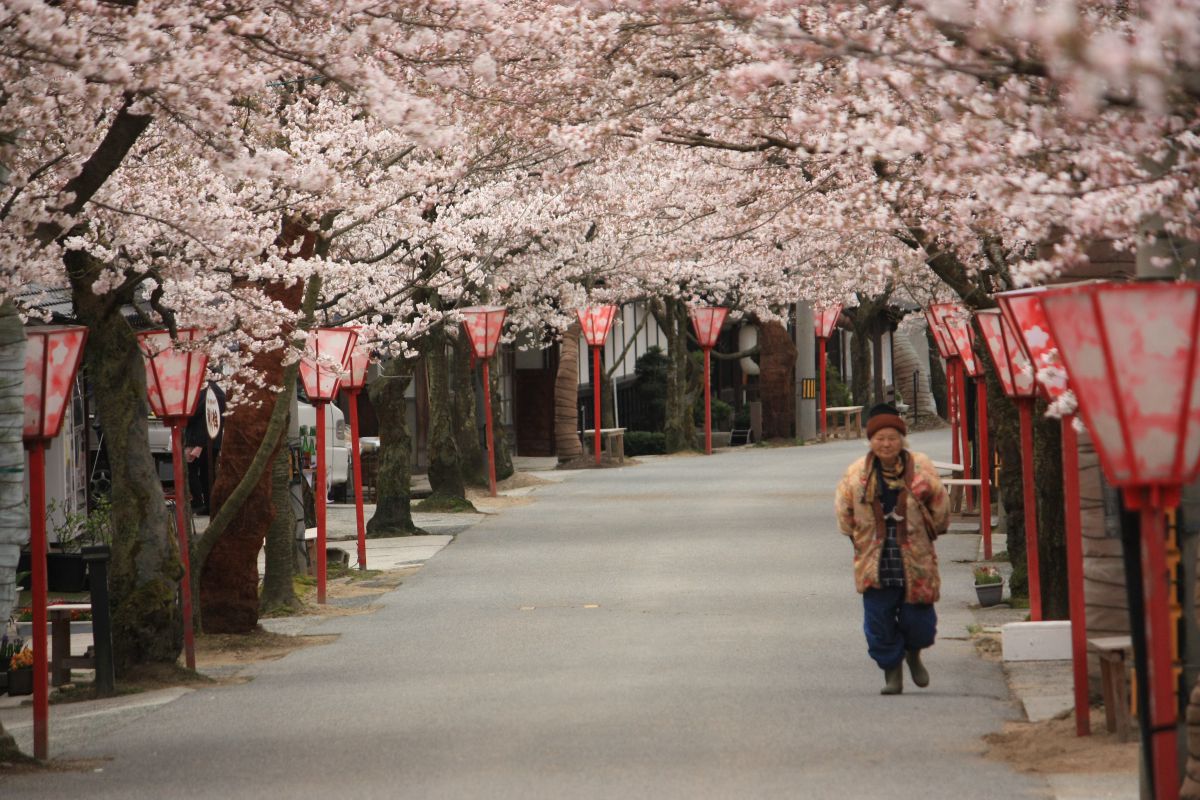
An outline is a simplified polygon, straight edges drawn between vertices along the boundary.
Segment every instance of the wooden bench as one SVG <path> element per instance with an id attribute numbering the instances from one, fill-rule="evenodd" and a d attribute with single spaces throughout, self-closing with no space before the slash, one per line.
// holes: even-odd
<path id="1" fill-rule="evenodd" d="M 1133 740 L 1133 731 L 1129 684 L 1129 666 L 1132 660 L 1132 644 L 1130 635 L 1090 638 L 1086 642 L 1097 653 L 1099 660 L 1103 701 L 1105 709 L 1106 729 L 1116 734 L 1118 741 L 1127 742 Z"/>
<path id="2" fill-rule="evenodd" d="M 626 428 L 600 429 L 602 452 L 606 453 L 610 458 L 622 464 L 624 460 L 624 435 Z M 586 450 L 591 454 L 591 449 L 594 445 L 595 435 L 595 429 L 584 429 L 582 433 Z"/>
<path id="3" fill-rule="evenodd" d="M 95 655 L 72 656 L 70 626 L 73 613 L 80 612 L 92 613 L 92 603 L 61 603 L 48 605 L 47 610 L 51 628 L 50 682 L 52 686 L 60 686 L 71 682 L 71 669 L 96 669 Z"/>
<path id="4" fill-rule="evenodd" d="M 842 438 L 851 438 L 851 432 L 854 439 L 863 437 L 862 414 L 864 406 L 859 406 L 829 407 L 825 409 L 827 417 L 833 414 L 836 418 L 834 424 L 829 426 L 830 434 L 836 437 L 840 432 Z"/>

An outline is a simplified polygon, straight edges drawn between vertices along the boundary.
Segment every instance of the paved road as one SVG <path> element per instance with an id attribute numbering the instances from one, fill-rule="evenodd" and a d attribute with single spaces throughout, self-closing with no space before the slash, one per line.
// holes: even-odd
<path id="1" fill-rule="evenodd" d="M 864 444 L 846 442 L 806 448 L 748 448 L 706 457 L 655 458 L 627 468 L 573 473 L 563 483 L 538 489 L 534 504 L 511 508 L 465 532 L 394 593 L 376 614 L 322 621 L 314 631 L 341 633 L 338 645 L 306 649 L 251 669 L 251 683 L 189 693 L 136 717 L 100 717 L 91 742 L 55 756 L 112 758 L 100 771 L 5 780 L 4 797 L 209 798 L 332 796 L 362 798 L 965 798 L 1042 796 L 1043 783 L 981 758 L 980 736 L 1015 715 L 998 665 L 980 660 L 966 641 L 970 571 L 954 560 L 972 558 L 977 536 L 946 536 L 939 544 L 947 588 L 940 608 L 942 639 L 927 659 L 934 684 L 893 698 L 880 697 L 881 673 L 866 657 L 847 541 L 833 529 L 830 497 L 842 469 Z M 949 437 L 938 432 L 913 439 L 936 458 L 949 458 Z"/>

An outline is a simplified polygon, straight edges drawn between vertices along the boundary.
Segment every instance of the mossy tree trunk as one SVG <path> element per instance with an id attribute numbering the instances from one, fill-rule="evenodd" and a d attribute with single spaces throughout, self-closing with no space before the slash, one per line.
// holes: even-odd
<path id="1" fill-rule="evenodd" d="M 168 533 L 167 506 L 148 444 L 148 406 L 143 360 L 133 331 L 121 313 L 122 306 L 132 301 L 133 286 L 123 287 L 110 294 L 98 296 L 91 291 L 103 265 L 82 251 L 69 251 L 64 258 L 70 278 L 75 316 L 90 329 L 84 361 L 111 471 L 112 559 L 110 570 L 114 660 L 118 678 L 138 663 L 175 663 L 182 648 L 182 622 L 179 592 L 182 568 L 177 541 Z"/>
<path id="2" fill-rule="evenodd" d="M 7 299 L 0 305 L 0 622 L 8 619 L 16 599 L 16 572 L 21 546 L 28 541 L 29 531 L 24 488 L 24 452 L 22 440 L 25 337 L 22 322 L 12 301 Z M 13 762 L 24 759 L 11 735 L 6 732 L 0 722 L 0 761 Z"/>
<path id="3" fill-rule="evenodd" d="M 452 340 L 452 356 L 449 361 L 450 378 L 452 383 L 451 400 L 454 429 L 459 453 L 463 479 L 466 484 L 478 487 L 485 487 L 489 484 L 484 461 L 484 450 L 481 444 L 479 427 L 482 419 L 478 412 L 476 372 L 481 370 L 478 366 L 473 369 L 472 347 L 467 336 L 461 333 Z"/>
<path id="4" fill-rule="evenodd" d="M 449 388 L 449 368 L 446 335 L 442 328 L 436 327 L 426 335 L 422 349 L 427 368 L 430 417 L 429 446 L 429 465 L 428 474 L 432 491 L 429 501 L 431 507 L 447 506 L 470 506 L 465 497 L 465 487 Z"/>
<path id="5" fill-rule="evenodd" d="M 301 604 L 295 592 L 293 579 L 296 563 L 296 519 L 292 504 L 290 489 L 290 464 L 287 450 L 281 447 L 273 459 L 270 471 L 271 497 L 275 515 L 267 532 L 265 550 L 266 566 L 259 605 L 261 612 L 298 609 Z M 295 387 L 285 387 L 283 397 L 278 401 L 289 403 Z"/>
<path id="6" fill-rule="evenodd" d="M 497 480 L 502 480 L 511 476 L 515 471 L 507 435 L 502 420 L 502 401 L 500 389 L 501 376 L 498 367 L 499 357 L 492 358 L 492 363 L 489 368 L 489 387 L 492 416 L 494 459 L 494 466 Z"/>
<path id="7" fill-rule="evenodd" d="M 578 423 L 578 384 L 580 349 L 579 340 L 581 329 L 578 322 L 574 322 L 563 335 L 560 347 L 559 359 L 555 382 L 554 421 L 556 452 L 559 464 L 567 462 L 583 455 Z"/>
<path id="8" fill-rule="evenodd" d="M 695 425 L 692 411 L 696 393 L 692 390 L 691 361 L 687 347 L 689 319 L 686 304 L 679 299 L 667 298 L 654 303 L 654 308 L 659 324 L 667 339 L 667 393 L 665 405 L 665 449 L 670 453 L 696 449 Z"/>
<path id="9" fill-rule="evenodd" d="M 422 532 L 414 524 L 411 512 L 412 438 L 408 427 L 406 392 L 413 378 L 413 364 L 402 359 L 392 359 L 382 364 L 377 378 L 368 385 L 368 394 L 378 418 L 380 433 L 376 478 L 376 509 L 367 525 L 367 538 L 410 535 Z"/>

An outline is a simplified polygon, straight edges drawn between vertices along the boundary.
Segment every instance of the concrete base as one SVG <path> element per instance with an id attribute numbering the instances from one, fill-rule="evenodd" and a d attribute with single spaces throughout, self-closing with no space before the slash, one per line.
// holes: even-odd
<path id="1" fill-rule="evenodd" d="M 1014 622 L 1003 625 L 1001 630 L 1003 661 L 1016 661 L 1069 660 L 1071 656 L 1071 636 L 1070 621 Z"/>

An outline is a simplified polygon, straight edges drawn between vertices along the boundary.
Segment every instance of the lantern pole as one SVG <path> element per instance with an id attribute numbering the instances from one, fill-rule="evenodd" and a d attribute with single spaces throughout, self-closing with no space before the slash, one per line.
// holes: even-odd
<path id="1" fill-rule="evenodd" d="M 817 337 L 819 352 L 820 400 L 820 434 L 823 441 L 827 438 L 827 377 L 826 373 L 827 337 Z"/>
<path id="2" fill-rule="evenodd" d="M 1064 491 L 1069 592 L 1076 732 L 1078 736 L 1090 735 L 1088 679 L 1086 633 L 1086 614 L 1084 590 L 1082 535 L 1077 434 L 1074 427 L 1074 415 L 1066 415 L 1061 421 L 1063 485 Z"/>
<path id="3" fill-rule="evenodd" d="M 972 478 L 972 459 L 970 445 L 970 440 L 968 402 L 968 381 L 963 361 L 960 357 L 956 362 L 956 385 L 958 393 L 959 411 L 959 422 L 958 427 L 960 442 L 961 463 L 963 467 L 963 477 L 966 481 Z M 968 484 L 964 487 L 965 511 L 974 508 L 974 493 L 972 485 Z"/>
<path id="4" fill-rule="evenodd" d="M 600 380 L 601 376 L 601 346 L 593 346 L 591 350 L 593 355 L 593 377 L 592 381 L 594 400 L 594 449 L 595 463 L 598 467 L 601 463 L 601 421 L 602 417 L 601 388 Z"/>
<path id="5" fill-rule="evenodd" d="M 984 550 L 984 558 L 988 560 L 992 559 L 991 496 L 992 464 L 989 447 L 986 379 L 981 376 L 976 381 L 977 417 L 980 460 L 980 476 L 981 480 L 980 499 L 981 528 Z"/>
<path id="6" fill-rule="evenodd" d="M 1024 514 L 1027 558 L 1027 570 L 1032 621 L 1042 621 L 1042 609 L 1038 541 L 1038 529 L 1033 452 L 1033 432 L 1032 417 L 1035 400 L 1031 398 L 1017 398 L 1020 423 L 1020 434 L 1022 457 Z"/>
<path id="7" fill-rule="evenodd" d="M 185 658 L 187 668 L 194 671 L 196 667 L 194 639 L 192 596 L 190 581 L 190 541 L 184 505 L 187 503 L 186 482 L 183 455 L 183 432 L 187 422 L 186 417 L 174 417 L 169 420 L 171 431 L 173 471 L 175 486 L 175 508 L 177 535 L 183 571 L 180 582 L 183 623 Z"/>
<path id="8" fill-rule="evenodd" d="M 1169 602 L 1167 588 L 1171 582 L 1166 557 L 1161 493 L 1158 487 L 1150 487 L 1137 500 L 1140 505 L 1141 555 L 1143 566 L 1143 589 L 1148 643 L 1150 690 L 1149 705 L 1155 797 L 1161 800 L 1177 800 L 1179 793 L 1177 755 L 1175 694 L 1171 658 L 1171 637 L 1169 625 Z"/>
<path id="9" fill-rule="evenodd" d="M 361 389 L 357 388 L 347 389 L 349 396 L 350 422 L 351 434 L 351 446 L 356 514 L 358 563 L 360 570 L 365 570 L 367 566 L 364 513 L 361 455 L 360 451 L 359 436 L 358 402 Z"/>
<path id="10" fill-rule="evenodd" d="M 314 483 L 315 506 L 317 521 L 317 604 L 326 604 L 327 559 L 326 554 L 326 454 L 325 450 L 326 432 L 325 412 L 328 401 L 314 398 L 310 398 L 314 406 L 317 431 L 317 465 Z"/>
<path id="11" fill-rule="evenodd" d="M 959 413 L 957 370 L 957 358 L 946 359 L 947 395 L 947 411 L 951 428 L 952 448 L 951 460 L 955 463 L 961 463 L 959 428 Z"/>
<path id="12" fill-rule="evenodd" d="M 485 422 L 488 456 L 489 493 L 493 497 L 497 496 L 494 448 L 494 441 L 490 389 L 489 358 L 481 358 L 484 394 Z"/>
<path id="13" fill-rule="evenodd" d="M 29 456 L 30 480 L 30 528 L 32 613 L 33 619 L 33 669 L 34 697 L 33 718 L 35 759 L 44 760 L 48 759 L 48 713 L 49 669 L 47 653 L 48 627 L 47 594 L 47 548 L 45 480 L 45 439 L 34 439 L 25 443 Z"/>

